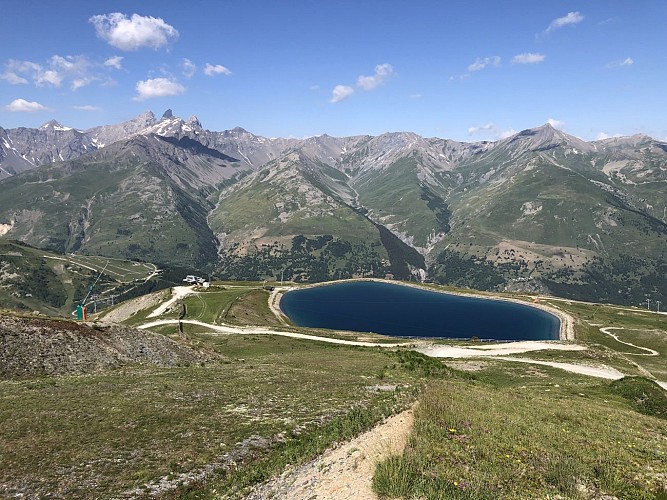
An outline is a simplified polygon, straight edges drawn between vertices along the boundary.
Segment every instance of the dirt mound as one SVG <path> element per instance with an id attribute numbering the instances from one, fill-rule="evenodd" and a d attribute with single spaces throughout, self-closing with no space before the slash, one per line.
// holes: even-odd
<path id="1" fill-rule="evenodd" d="M 170 367 L 207 362 L 217 358 L 216 354 L 199 351 L 159 334 L 111 323 L 77 323 L 70 321 L 39 318 L 27 318 L 0 314 L 0 378 L 88 373 L 104 369 L 117 368 L 128 365 L 140 364 Z"/>

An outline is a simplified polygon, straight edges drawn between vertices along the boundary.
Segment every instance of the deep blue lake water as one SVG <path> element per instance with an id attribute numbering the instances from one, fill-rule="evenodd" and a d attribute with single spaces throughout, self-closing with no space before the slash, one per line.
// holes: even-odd
<path id="1" fill-rule="evenodd" d="M 282 310 L 297 326 L 379 333 L 392 336 L 417 337 L 472 338 L 506 340 L 558 340 L 560 320 L 555 316 L 536 308 L 515 303 L 445 294 L 411 287 L 378 282 L 351 282 L 308 288 L 287 292 L 279 302 Z"/>

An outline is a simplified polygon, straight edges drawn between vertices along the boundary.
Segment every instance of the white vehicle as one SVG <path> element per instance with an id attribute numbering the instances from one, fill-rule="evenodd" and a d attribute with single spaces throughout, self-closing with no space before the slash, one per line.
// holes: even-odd
<path id="1" fill-rule="evenodd" d="M 200 277 L 193 275 L 187 275 L 183 280 L 183 282 L 191 283 L 195 283 L 201 285 L 207 281 L 205 278 Z"/>

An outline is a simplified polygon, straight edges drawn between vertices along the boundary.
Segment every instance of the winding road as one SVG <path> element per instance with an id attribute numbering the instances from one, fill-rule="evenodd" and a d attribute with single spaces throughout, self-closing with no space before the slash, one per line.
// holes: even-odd
<path id="1" fill-rule="evenodd" d="M 356 341 L 255 327 L 243 327 L 211 324 L 195 320 L 180 320 L 180 322 L 198 326 L 208 329 L 209 333 L 227 335 L 234 334 L 275 335 L 334 344 L 366 347 L 387 348 L 409 347 L 428 356 L 439 358 L 464 358 L 492 356 L 502 360 L 555 367 L 573 373 L 613 380 L 623 378 L 625 374 L 614 368 L 604 365 L 588 365 L 537 360 L 526 358 L 516 358 L 507 355 L 550 349 L 574 351 L 587 349 L 582 345 L 549 341 L 528 341 L 489 345 L 471 346 L 456 346 L 433 344 L 426 341 L 410 339 L 403 342 L 387 343 Z M 192 286 L 179 286 L 173 288 L 173 297 L 159 306 L 147 317 L 152 319 L 162 314 L 176 301 L 194 292 Z M 659 356 L 658 352 L 652 349 L 638 346 L 621 340 L 609 330 L 620 330 L 620 327 L 603 327 L 599 329 L 620 343 L 647 352 L 639 354 L 634 353 L 621 353 L 648 356 Z M 178 319 L 162 319 L 143 324 L 137 327 L 143 329 L 159 326 L 179 323 Z M 274 294 L 271 301 L 272 310 L 276 313 L 277 305 Z M 667 390 L 667 382 L 655 380 L 662 387 Z"/>

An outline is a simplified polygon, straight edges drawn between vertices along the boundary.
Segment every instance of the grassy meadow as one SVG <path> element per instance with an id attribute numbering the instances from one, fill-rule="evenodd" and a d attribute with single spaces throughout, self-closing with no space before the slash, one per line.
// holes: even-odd
<path id="1" fill-rule="evenodd" d="M 490 358 L 432 359 L 407 349 L 391 350 L 342 346 L 269 335 L 220 335 L 207 332 L 205 327 L 184 324 L 188 345 L 219 353 L 221 360 L 204 365 L 169 368 L 133 367 L 85 375 L 0 381 L 0 497 L 54 495 L 70 498 L 141 496 L 155 494 L 164 498 L 242 498 L 250 487 L 314 457 L 334 443 L 351 438 L 417 401 L 415 424 L 404 453 L 378 464 L 373 480 L 375 491 L 382 497 L 438 499 L 535 498 L 667 498 L 667 392 L 648 379 L 667 380 L 667 317 L 646 311 L 548 299 L 545 303 L 573 315 L 577 339 L 588 348 L 584 351 L 536 351 L 515 357 L 611 366 L 632 377 L 611 381 L 573 374 L 551 367 Z M 216 324 L 257 325 L 350 339 L 376 340 L 383 337 L 307 330 L 279 323 L 268 307 L 268 294 L 259 283 L 224 282 L 184 299 L 185 318 Z M 599 330 L 605 325 L 620 329 L 611 331 L 625 342 L 657 351 L 657 356 L 619 342 Z M 137 325 L 146 322 L 153 307 L 136 312 L 126 323 Z M 177 339 L 175 324 L 153 329 Z M 177 318 L 182 310 L 179 305 L 161 317 Z"/>
<path id="2" fill-rule="evenodd" d="M 54 493 L 67 498 L 113 497 L 164 477 L 174 479 L 196 473 L 212 463 L 222 464 L 206 482 L 233 489 L 231 481 L 240 486 L 279 471 L 280 464 L 308 459 L 336 441 L 357 433 L 411 402 L 421 381 L 418 373 L 398 361 L 392 353 L 267 336 L 223 336 L 192 335 L 192 342 L 204 349 L 213 349 L 225 357 L 223 361 L 207 365 L 164 369 L 140 367 L 89 375 L 0 381 L 0 497 L 24 494 L 41 497 Z M 289 453 L 278 463 L 270 457 L 289 446 Z M 232 480 L 254 471 L 254 463 L 265 464 L 250 475 L 255 479 Z M 377 391 L 375 386 L 391 384 L 391 390 Z M 327 424 L 332 428 L 321 434 Z"/>

